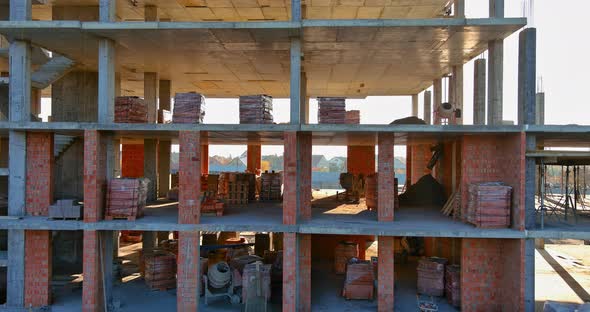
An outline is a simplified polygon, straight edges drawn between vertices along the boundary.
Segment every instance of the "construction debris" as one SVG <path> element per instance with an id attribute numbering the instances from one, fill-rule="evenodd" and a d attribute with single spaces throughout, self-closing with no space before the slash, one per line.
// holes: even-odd
<path id="1" fill-rule="evenodd" d="M 318 124 L 344 124 L 346 120 L 345 98 L 341 97 L 318 97 Z"/>
<path id="2" fill-rule="evenodd" d="M 269 301 L 271 297 L 271 264 L 264 264 L 260 261 L 259 261 L 245 265 L 242 274 L 242 299 L 246 306 L 247 307 L 255 304 L 255 302 L 262 302 L 263 304 Z M 251 310 L 255 312 L 255 309 Z"/>
<path id="3" fill-rule="evenodd" d="M 434 205 L 442 207 L 446 203 L 446 198 L 443 187 L 432 175 L 428 174 L 422 177 L 414 184 L 409 186 L 403 194 L 400 194 L 399 199 L 402 205 Z"/>
<path id="4" fill-rule="evenodd" d="M 173 123 L 202 123 L 205 114 L 204 110 L 205 104 L 205 98 L 201 94 L 193 92 L 187 93 L 176 93 L 174 99 L 174 103 L 173 114 L 172 119 Z"/>
<path id="5" fill-rule="evenodd" d="M 136 96 L 121 96 L 115 98 L 115 114 L 114 118 L 116 123 L 147 123 L 148 117 L 147 107 L 144 102 L 144 100 Z"/>
<path id="6" fill-rule="evenodd" d="M 452 216 L 455 218 L 459 218 L 461 213 L 461 187 L 460 187 L 454 192 L 453 192 L 441 210 L 442 214 L 446 216 Z"/>
<path id="7" fill-rule="evenodd" d="M 346 111 L 345 123 L 348 124 L 360 124 L 360 111 L 358 110 L 349 110 L 351 111 Z"/>
<path id="8" fill-rule="evenodd" d="M 239 96 L 239 108 L 240 124 L 273 124 L 273 114 L 272 116 L 273 106 L 272 102 L 273 98 L 270 96 L 261 94 L 259 95 Z"/>
<path id="9" fill-rule="evenodd" d="M 467 221 L 479 228 L 504 228 L 510 226 L 510 212 L 512 187 L 506 185 L 501 182 L 488 182 L 486 183 L 473 183 L 469 185 L 468 193 L 467 214 Z"/>

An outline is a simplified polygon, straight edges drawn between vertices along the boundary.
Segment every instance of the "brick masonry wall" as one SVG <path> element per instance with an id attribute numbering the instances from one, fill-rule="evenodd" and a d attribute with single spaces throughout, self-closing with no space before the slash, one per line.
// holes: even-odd
<path id="1" fill-rule="evenodd" d="M 299 288 L 299 293 L 298 297 L 299 301 L 299 311 L 311 311 L 311 261 L 312 257 L 311 252 L 311 234 L 298 234 L 299 244 L 299 274 L 298 278 Z"/>
<path id="2" fill-rule="evenodd" d="M 53 171 L 54 167 L 53 142 L 53 133 L 27 133 L 27 144 L 26 148 L 27 152 L 26 167 L 27 172 L 26 183 L 26 211 L 28 215 L 43 216 L 48 216 L 48 207 L 53 203 Z"/>
<path id="3" fill-rule="evenodd" d="M 282 306 L 282 312 L 298 312 L 297 305 L 297 256 L 298 252 L 297 247 L 297 233 L 283 233 L 283 283 Z"/>
<path id="4" fill-rule="evenodd" d="M 510 134 L 483 136 L 464 136 L 462 140 L 461 149 L 461 159 L 462 175 L 461 179 L 462 205 L 462 216 L 465 216 L 465 212 L 467 207 L 468 187 L 468 183 L 479 182 L 491 182 L 500 181 L 505 183 L 513 188 L 512 199 L 512 227 L 520 230 L 524 230 L 524 209 L 525 153 L 525 138 L 524 133 L 518 133 L 516 134 Z"/>
<path id="5" fill-rule="evenodd" d="M 82 306 L 82 312 L 96 312 L 103 311 L 103 295 L 102 280 L 100 272 L 99 241 L 99 233 L 96 231 L 84 231 L 83 252 L 83 279 Z"/>
<path id="6" fill-rule="evenodd" d="M 475 311 L 524 311 L 524 241 L 509 239 L 465 239 L 462 242 L 461 271 L 461 299 L 462 305 L 461 310 L 466 312 Z"/>
<path id="7" fill-rule="evenodd" d="M 46 306 L 51 304 L 51 286 L 52 264 L 51 231 L 39 231 L 25 230 L 25 237 L 25 307 L 39 307 Z"/>
<path id="8" fill-rule="evenodd" d="M 104 147 L 101 143 L 99 131 L 94 130 L 85 130 L 84 143 L 84 222 L 96 222 L 102 218 L 103 214 L 105 200 L 106 180 L 106 171 L 105 166 L 106 152 Z"/>
<path id="9" fill-rule="evenodd" d="M 311 220 L 311 202 L 312 198 L 311 179 L 311 174 L 312 166 L 311 162 L 312 158 L 312 138 L 311 133 L 300 133 L 298 136 L 299 143 L 298 141 L 300 151 L 298 157 L 300 165 L 299 176 L 299 195 L 300 197 L 299 212 L 301 220 Z"/>
<path id="10" fill-rule="evenodd" d="M 311 218 L 311 156 L 312 150 L 311 133 L 284 132 L 284 162 L 283 181 L 284 185 L 283 190 L 283 224 L 296 224 L 298 219 L 307 220 Z"/>
<path id="11" fill-rule="evenodd" d="M 378 221 L 394 221 L 394 209 L 395 199 L 393 190 L 394 188 L 394 136 L 390 133 L 380 133 L 378 136 L 378 144 L 379 148 L 378 159 L 378 209 Z"/>
<path id="12" fill-rule="evenodd" d="M 428 169 L 426 167 L 432 155 L 430 151 L 430 147 L 428 144 L 412 145 L 411 148 L 412 153 L 411 166 L 412 166 L 411 171 L 412 176 L 411 179 L 411 183 L 414 184 L 423 176 L 432 172 Z"/>
<path id="13" fill-rule="evenodd" d="M 378 287 L 377 291 L 378 307 L 378 312 L 393 311 L 394 309 L 394 237 L 378 236 Z"/>
<path id="14" fill-rule="evenodd" d="M 196 224 L 200 222 L 200 213 L 201 165 L 201 140 L 199 131 L 181 131 L 179 137 L 179 218 L 179 223 L 184 224 Z"/>
<path id="15" fill-rule="evenodd" d="M 179 238 L 177 280 L 177 311 L 197 311 L 198 306 L 200 278 L 199 265 L 200 253 L 199 246 L 200 232 L 179 232 Z"/>
<path id="16" fill-rule="evenodd" d="M 121 177 L 135 178 L 144 177 L 144 144 L 122 144 L 121 159 Z"/>
<path id="17" fill-rule="evenodd" d="M 347 171 L 350 173 L 367 175 L 375 173 L 375 146 L 347 146 Z"/>

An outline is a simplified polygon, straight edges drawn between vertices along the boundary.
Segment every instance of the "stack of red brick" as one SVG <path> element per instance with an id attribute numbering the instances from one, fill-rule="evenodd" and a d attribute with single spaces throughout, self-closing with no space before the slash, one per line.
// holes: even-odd
<path id="1" fill-rule="evenodd" d="M 445 267 L 447 260 L 443 258 L 433 257 L 419 259 L 417 270 L 417 287 L 418 293 L 426 295 L 441 297 L 444 293 L 445 289 L 444 279 L 445 275 Z"/>
<path id="2" fill-rule="evenodd" d="M 115 123 L 146 123 L 148 119 L 147 107 L 144 102 L 144 100 L 138 97 L 134 96 L 121 96 L 116 98 L 115 103 Z"/>
<path id="3" fill-rule="evenodd" d="M 343 241 L 338 244 L 335 249 L 334 260 L 335 260 L 334 267 L 336 274 L 343 274 L 346 272 L 346 268 L 347 264 L 350 259 L 359 257 L 359 247 L 357 243 L 347 241 Z"/>
<path id="4" fill-rule="evenodd" d="M 145 268 L 144 279 L 148 287 L 152 289 L 163 290 L 174 288 L 176 287 L 176 274 L 177 264 L 175 255 L 167 252 L 157 251 L 153 253 L 145 256 Z"/>
<path id="5" fill-rule="evenodd" d="M 355 263 L 349 263 L 346 268 L 346 277 L 342 294 L 348 300 L 352 299 L 367 300 L 373 299 L 374 293 L 374 272 L 372 263 L 369 261 L 359 261 Z"/>
<path id="6" fill-rule="evenodd" d="M 365 193 L 366 205 L 369 210 L 378 210 L 378 173 L 367 175 L 365 182 Z M 393 188 L 394 196 L 394 209 L 399 209 L 398 186 L 398 179 L 394 177 L 394 190 Z"/>
<path id="7" fill-rule="evenodd" d="M 460 273 L 460 265 L 447 265 L 445 275 L 445 295 L 449 304 L 450 304 L 456 307 L 460 307 L 461 298 L 460 281 L 461 280 Z"/>
<path id="8" fill-rule="evenodd" d="M 112 179 L 109 183 L 107 195 L 107 203 L 105 215 L 105 219 L 122 218 L 126 218 L 129 220 L 135 220 L 135 218 L 143 216 L 143 210 L 146 204 L 147 191 L 149 180 L 144 178 L 135 179 L 129 178 L 121 178 L 117 179 Z"/>
<path id="9" fill-rule="evenodd" d="M 344 124 L 346 120 L 345 98 L 339 97 L 318 97 L 318 124 Z"/>
<path id="10" fill-rule="evenodd" d="M 239 106 L 240 124 L 269 124 L 273 123 L 273 117 L 272 112 L 273 110 L 272 97 L 267 95 L 251 95 L 247 96 L 239 96 Z"/>
<path id="11" fill-rule="evenodd" d="M 346 111 L 346 115 L 345 122 L 347 124 L 360 124 L 360 111 L 358 110 L 349 110 L 351 111 Z"/>
<path id="12" fill-rule="evenodd" d="M 187 93 L 176 93 L 174 100 L 174 104 L 172 120 L 173 123 L 202 123 L 205 114 L 204 110 L 205 102 L 205 98 L 201 94 L 193 92 Z"/>
<path id="13" fill-rule="evenodd" d="M 510 226 L 510 213 L 512 188 L 499 182 L 490 182 L 488 183 L 473 183 L 469 185 L 468 192 L 467 215 L 467 222 L 471 223 L 480 228 L 504 228 Z"/>

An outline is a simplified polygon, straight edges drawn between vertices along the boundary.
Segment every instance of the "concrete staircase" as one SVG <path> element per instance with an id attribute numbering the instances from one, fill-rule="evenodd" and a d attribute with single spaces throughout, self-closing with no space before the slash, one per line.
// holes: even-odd
<path id="1" fill-rule="evenodd" d="M 31 83 L 34 88 L 40 89 L 44 89 L 62 77 L 74 68 L 75 62 L 66 57 L 59 55 L 54 55 L 50 60 L 39 67 L 36 71 L 32 73 L 31 78 Z"/>
<path id="2" fill-rule="evenodd" d="M 69 147 L 73 144 L 76 138 L 75 136 L 61 135 L 55 134 L 54 137 L 54 156 L 56 159 Z"/>

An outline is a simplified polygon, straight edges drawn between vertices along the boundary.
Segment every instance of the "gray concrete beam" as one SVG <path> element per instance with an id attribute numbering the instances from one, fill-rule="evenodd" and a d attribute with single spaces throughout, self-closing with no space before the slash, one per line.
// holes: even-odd
<path id="1" fill-rule="evenodd" d="M 99 71 L 98 92 L 98 122 L 105 124 L 114 123 L 114 105 L 116 89 L 115 64 L 115 43 L 108 39 L 101 39 L 99 42 L 99 54 L 98 67 Z"/>
<path id="2" fill-rule="evenodd" d="M 158 155 L 158 141 L 155 139 L 144 139 L 144 177 L 149 179 L 150 181 L 148 188 L 147 198 L 148 202 L 156 200 L 158 195 L 158 165 L 157 161 Z"/>
<path id="3" fill-rule="evenodd" d="M 301 41 L 299 37 L 291 37 L 290 56 L 290 124 L 299 124 L 302 122 L 301 117 L 302 116 L 301 107 Z"/>
<path id="4" fill-rule="evenodd" d="M 148 123 L 157 123 L 158 98 L 158 89 L 159 87 L 158 74 L 153 72 L 144 72 L 144 102 L 147 108 L 148 114 Z"/>
<path id="5" fill-rule="evenodd" d="M 31 20 L 32 16 L 32 0 L 10 0 L 9 6 L 10 12 L 10 20 L 15 21 L 26 21 Z"/>
<path id="6" fill-rule="evenodd" d="M 545 94 L 544 92 L 540 92 L 536 94 L 536 124 L 539 125 L 544 125 L 545 123 Z"/>
<path id="7" fill-rule="evenodd" d="M 474 64 L 474 89 L 473 94 L 474 98 L 473 103 L 474 103 L 473 114 L 473 125 L 485 125 L 486 121 L 486 65 L 486 59 L 477 59 Z"/>
<path id="8" fill-rule="evenodd" d="M 464 77 L 463 72 L 463 65 L 453 66 L 453 93 L 454 97 L 453 104 L 455 108 L 461 110 L 461 117 L 456 119 L 456 125 L 463 125 L 464 99 L 464 85 L 463 81 Z"/>
<path id="9" fill-rule="evenodd" d="M 519 35 L 519 61 L 518 65 L 519 69 L 518 74 L 518 122 L 520 125 L 529 124 L 535 124 L 537 119 L 536 116 L 536 28 L 526 28 Z"/>
<path id="10" fill-rule="evenodd" d="M 429 91 L 425 91 L 424 94 L 424 103 L 423 101 L 424 109 L 423 118 L 426 124 L 429 125 L 432 123 L 432 105 L 431 103 L 432 99 L 431 92 Z"/>
<path id="11" fill-rule="evenodd" d="M 418 94 L 414 94 L 413 96 L 412 94 L 412 110 L 411 112 L 412 116 L 417 117 L 418 115 L 419 98 L 417 97 L 419 96 Z"/>
<path id="12" fill-rule="evenodd" d="M 9 115 L 11 121 L 30 121 L 31 109 L 31 54 L 31 46 L 29 43 L 22 41 L 13 41 L 10 43 L 9 54 L 10 77 L 9 92 Z"/>

